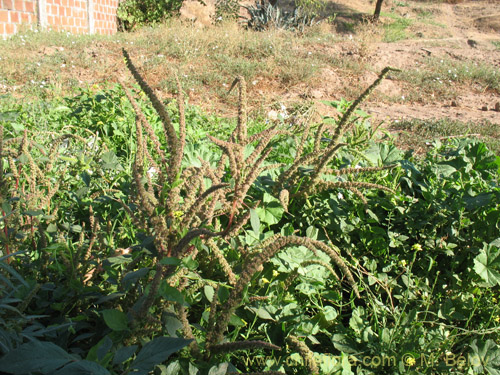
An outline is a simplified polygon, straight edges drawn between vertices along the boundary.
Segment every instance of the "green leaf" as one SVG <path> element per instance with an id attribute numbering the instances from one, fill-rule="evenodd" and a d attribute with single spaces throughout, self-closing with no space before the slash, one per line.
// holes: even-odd
<path id="1" fill-rule="evenodd" d="M 257 236 L 260 234 L 260 219 L 257 213 L 257 211 L 251 208 L 250 211 L 250 221 L 252 229 Z"/>
<path id="2" fill-rule="evenodd" d="M 150 268 L 141 268 L 139 270 L 127 273 L 123 278 L 122 283 L 127 290 L 133 285 L 140 279 L 148 274 L 150 270 Z"/>
<path id="3" fill-rule="evenodd" d="M 183 259 L 181 263 L 188 269 L 193 271 L 197 269 L 199 265 L 198 261 L 197 261 L 191 256 L 188 257 Z"/>
<path id="4" fill-rule="evenodd" d="M 160 260 L 160 264 L 165 265 L 172 265 L 177 266 L 181 264 L 181 260 L 177 258 L 171 257 L 165 257 Z"/>
<path id="5" fill-rule="evenodd" d="M 123 347 L 117 350 L 113 359 L 112 363 L 115 364 L 122 364 L 133 356 L 136 351 L 138 347 L 137 345 L 133 345 L 128 347 Z"/>
<path id="6" fill-rule="evenodd" d="M 225 362 L 218 365 L 211 367 L 208 373 L 208 375 L 225 375 L 227 372 L 228 368 L 228 364 L 229 363 Z"/>
<path id="7" fill-rule="evenodd" d="M 123 168 L 120 164 L 118 159 L 114 152 L 110 151 L 108 151 L 102 155 L 102 168 L 108 170 L 122 170 Z"/>
<path id="8" fill-rule="evenodd" d="M 6 111 L 4 112 L 0 112 L 0 123 L 3 122 L 12 122 L 16 120 L 19 116 L 21 114 L 17 111 Z M 24 127 L 21 129 L 19 130 L 24 130 Z"/>
<path id="9" fill-rule="evenodd" d="M 43 215 L 43 210 L 29 210 L 22 212 L 22 214 L 33 217 Z"/>
<path id="10" fill-rule="evenodd" d="M 133 372 L 136 375 L 145 375 L 152 371 L 156 365 L 160 364 L 167 360 L 170 355 L 180 350 L 192 342 L 193 340 L 188 340 L 180 338 L 164 337 L 159 337 L 152 340 L 145 345 L 132 363 L 130 368 L 138 371 Z"/>
<path id="11" fill-rule="evenodd" d="M 58 369 L 70 362 L 76 359 L 58 346 L 52 343 L 48 342 L 33 341 L 22 345 L 15 349 L 10 351 L 0 359 L 0 369 L 4 372 L 11 374 L 26 374 L 32 372 L 40 372 L 46 374 L 51 374 Z"/>
<path id="12" fill-rule="evenodd" d="M 185 304 L 185 301 L 183 295 L 177 288 L 169 286 L 165 280 L 161 284 L 158 292 L 161 297 L 168 301 L 175 302 L 182 304 Z"/>
<path id="13" fill-rule="evenodd" d="M 262 202 L 263 206 L 255 209 L 259 216 L 260 222 L 268 225 L 272 225 L 277 224 L 280 220 L 284 212 L 284 209 L 279 200 L 267 193 L 264 193 Z"/>
<path id="14" fill-rule="evenodd" d="M 109 309 L 102 312 L 105 323 L 110 328 L 114 331 L 123 331 L 128 329 L 128 320 L 126 314 L 121 311 L 114 309 Z"/>
<path id="15" fill-rule="evenodd" d="M 491 286 L 500 285 L 500 253 L 499 249 L 494 246 L 490 245 L 485 246 L 474 260 L 474 269 L 479 276 L 484 280 Z"/>
<path id="16" fill-rule="evenodd" d="M 110 375 L 109 371 L 107 370 L 97 363 L 85 360 L 81 360 L 83 361 L 74 362 L 67 365 L 63 368 L 52 374 L 54 375 Z"/>
<path id="17" fill-rule="evenodd" d="M 477 340 L 474 340 L 470 346 L 473 352 L 473 354 L 469 356 L 468 360 L 473 367 L 475 373 L 485 373 L 493 375 L 500 375 L 500 348 L 496 345 L 494 341 L 489 339 L 484 343 L 480 341 L 478 345 Z"/>
<path id="18" fill-rule="evenodd" d="M 103 360 L 103 359 L 107 353 L 108 354 L 112 347 L 113 343 L 113 342 L 108 336 L 104 336 L 106 337 L 98 344 L 100 344 L 96 352 L 98 362 L 99 361 Z"/>
<path id="19" fill-rule="evenodd" d="M 204 288 L 204 292 L 205 296 L 209 302 L 211 302 L 213 301 L 214 293 L 215 291 L 213 287 L 209 285 L 205 285 Z"/>
<path id="20" fill-rule="evenodd" d="M 450 165 L 446 164 L 436 164 L 435 167 L 435 173 L 443 177 L 448 177 L 450 176 L 457 171 L 457 169 Z"/>
<path id="21" fill-rule="evenodd" d="M 270 320 L 275 321 L 275 320 L 271 315 L 267 308 L 262 307 L 260 308 L 248 307 L 247 305 L 247 309 L 253 312 L 261 319 L 266 320 Z"/>

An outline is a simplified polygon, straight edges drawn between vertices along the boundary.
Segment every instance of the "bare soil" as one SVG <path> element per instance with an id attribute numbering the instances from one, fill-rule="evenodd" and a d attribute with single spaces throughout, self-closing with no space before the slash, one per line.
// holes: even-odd
<path id="1" fill-rule="evenodd" d="M 345 98 L 353 100 L 376 79 L 378 73 L 387 65 L 413 74 L 421 67 L 428 70 L 429 64 L 443 62 L 460 66 L 486 66 L 500 77 L 500 0 L 384 0 L 380 22 L 375 25 L 367 21 L 374 9 L 374 1 L 362 0 L 327 0 L 327 5 L 323 12 L 324 17 L 336 18 L 333 22 L 324 22 L 322 27 L 339 37 L 337 42 L 311 44 L 312 51 L 326 57 L 327 61 L 312 78 L 288 86 L 279 83 L 276 77 L 256 77 L 249 85 L 249 96 L 256 106 L 280 102 L 286 105 L 306 99 L 315 102 L 320 114 L 331 115 L 332 107 L 321 102 Z M 81 85 L 112 81 L 121 76 L 126 76 L 121 53 L 122 45 L 131 50 L 138 65 L 148 81 L 162 97 L 168 96 L 163 83 L 170 67 L 176 65 L 176 60 L 166 56 L 163 66 L 147 63 L 161 53 L 146 45 L 138 46 L 118 41 L 119 36 L 113 40 L 80 40 L 65 49 L 51 42 L 44 46 L 21 43 L 10 51 L 0 51 L 3 67 L 0 66 L 0 93 L 12 92 L 31 80 L 30 71 L 37 71 L 36 61 L 57 61 L 55 65 L 49 67 L 42 79 L 57 87 L 63 85 L 62 81 L 73 81 Z M 434 93 L 426 82 L 413 82 L 395 74 L 388 77 L 362 106 L 376 119 L 388 123 L 405 119 L 448 119 L 478 123 L 487 121 L 500 125 L 500 100 L 499 89 L 486 88 L 483 82 L 459 82 L 442 80 L 440 89 Z M 221 98 L 209 84 L 204 84 L 187 93 L 191 102 L 222 114 L 236 114 L 236 107 L 226 110 L 234 97 Z M 395 20 L 410 20 L 401 40 L 386 42 L 384 32 L 389 29 Z M 184 67 L 197 74 L 204 68 L 203 61 L 194 60 Z M 344 68 L 343 63 L 357 66 L 358 68 Z M 279 0 L 284 7 L 292 0 Z M 27 65 L 17 67 L 20 61 Z M 305 51 L 297 51 L 298 57 Z M 12 67 L 6 66 L 10 60 Z M 10 59 L 3 57 L 10 54 Z"/>
<path id="2" fill-rule="evenodd" d="M 326 100 L 339 99 L 339 95 L 345 94 L 345 86 L 358 86 L 360 91 L 376 78 L 376 72 L 387 66 L 407 70 L 424 65 L 429 58 L 442 59 L 459 63 L 484 64 L 493 66 L 500 75 L 500 48 L 497 43 L 500 39 L 500 1 L 463 1 L 458 4 L 445 3 L 409 2 L 410 6 L 399 7 L 395 4 L 405 2 L 391 1 L 384 2 L 383 12 L 391 8 L 404 17 L 411 19 L 424 12 L 433 20 L 423 27 L 421 22 L 411 32 L 415 32 L 416 37 L 395 42 L 372 41 L 364 42 L 366 51 L 359 51 L 361 44 L 349 41 L 338 44 L 335 52 L 346 58 L 358 58 L 367 63 L 369 70 L 347 82 L 341 80 L 334 69 L 325 69 L 321 74 L 321 79 L 318 85 L 311 89 L 314 99 Z M 486 120 L 500 125 L 500 113 L 494 110 L 500 101 L 500 96 L 492 90 L 479 89 L 473 85 L 458 85 L 448 83 L 456 93 L 455 97 L 452 101 L 438 96 L 429 98 L 424 102 L 404 100 L 420 88 L 399 80 L 388 79 L 377 90 L 390 100 L 385 100 L 379 95 L 375 95 L 375 99 L 364 104 L 364 108 L 376 119 L 390 121 L 405 119 L 435 119 L 448 118 L 465 122 L 478 122 Z M 363 15 L 370 14 L 374 6 L 363 0 L 337 0 L 335 6 L 342 10 Z M 382 17 L 381 22 L 386 24 L 392 21 L 387 17 Z M 364 35 L 354 35 L 354 41 L 357 37 L 364 39 Z"/>

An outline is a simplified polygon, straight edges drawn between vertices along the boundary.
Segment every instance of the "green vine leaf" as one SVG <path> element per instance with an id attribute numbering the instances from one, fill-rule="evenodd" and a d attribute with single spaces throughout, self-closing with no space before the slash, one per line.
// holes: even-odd
<path id="1" fill-rule="evenodd" d="M 500 242 L 498 239 L 488 245 L 487 245 L 482 249 L 480 253 L 474 260 L 474 269 L 479 276 L 490 286 L 500 285 L 500 253 L 499 249 L 494 245 Z"/>

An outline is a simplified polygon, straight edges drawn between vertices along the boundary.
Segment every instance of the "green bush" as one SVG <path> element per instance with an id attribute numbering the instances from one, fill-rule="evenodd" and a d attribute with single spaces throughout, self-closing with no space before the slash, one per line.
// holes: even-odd
<path id="1" fill-rule="evenodd" d="M 177 12 L 178 12 L 182 4 L 182 0 L 126 0 L 121 2 L 120 3 L 117 12 L 117 16 L 119 23 L 119 28 L 123 31 L 130 31 L 135 29 L 138 27 L 148 25 L 154 25 L 162 22 Z"/>

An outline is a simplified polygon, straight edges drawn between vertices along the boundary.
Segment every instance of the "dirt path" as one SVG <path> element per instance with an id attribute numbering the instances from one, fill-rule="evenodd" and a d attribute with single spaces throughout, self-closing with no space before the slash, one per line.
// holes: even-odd
<path id="1" fill-rule="evenodd" d="M 388 65 L 407 71 L 412 71 L 432 60 L 457 65 L 488 65 L 500 75 L 500 1 L 468 1 L 458 4 L 437 4 L 412 2 L 411 6 L 397 7 L 405 2 L 389 1 L 385 6 L 386 13 L 390 9 L 411 20 L 422 15 L 428 18 L 422 28 L 422 22 L 412 30 L 416 37 L 395 42 L 376 41 L 368 44 L 369 51 L 363 57 L 371 69 L 356 80 L 360 90 L 376 78 L 376 73 Z M 415 118 L 422 119 L 431 119 L 448 118 L 465 122 L 489 121 L 500 125 L 500 113 L 494 110 L 500 101 L 500 96 L 492 90 L 485 90 L 477 85 L 458 85 L 454 82 L 442 82 L 446 85 L 456 93 L 451 99 L 429 91 L 429 97 L 419 100 L 410 100 L 421 88 L 411 83 L 396 79 L 385 81 L 379 88 L 375 100 L 365 103 L 364 107 L 378 120 L 390 121 Z M 323 100 L 340 99 L 335 95 L 331 95 L 331 87 L 339 84 L 339 79 L 334 70 L 322 73 L 322 86 L 314 88 L 315 98 Z M 340 0 L 336 2 L 355 8 L 362 12 L 370 12 L 372 7 L 365 2 Z M 386 17 L 381 20 L 386 24 L 391 22 L 391 18 Z M 355 37 L 362 40 L 363 34 Z M 352 56 L 356 52 L 347 52 Z"/>

